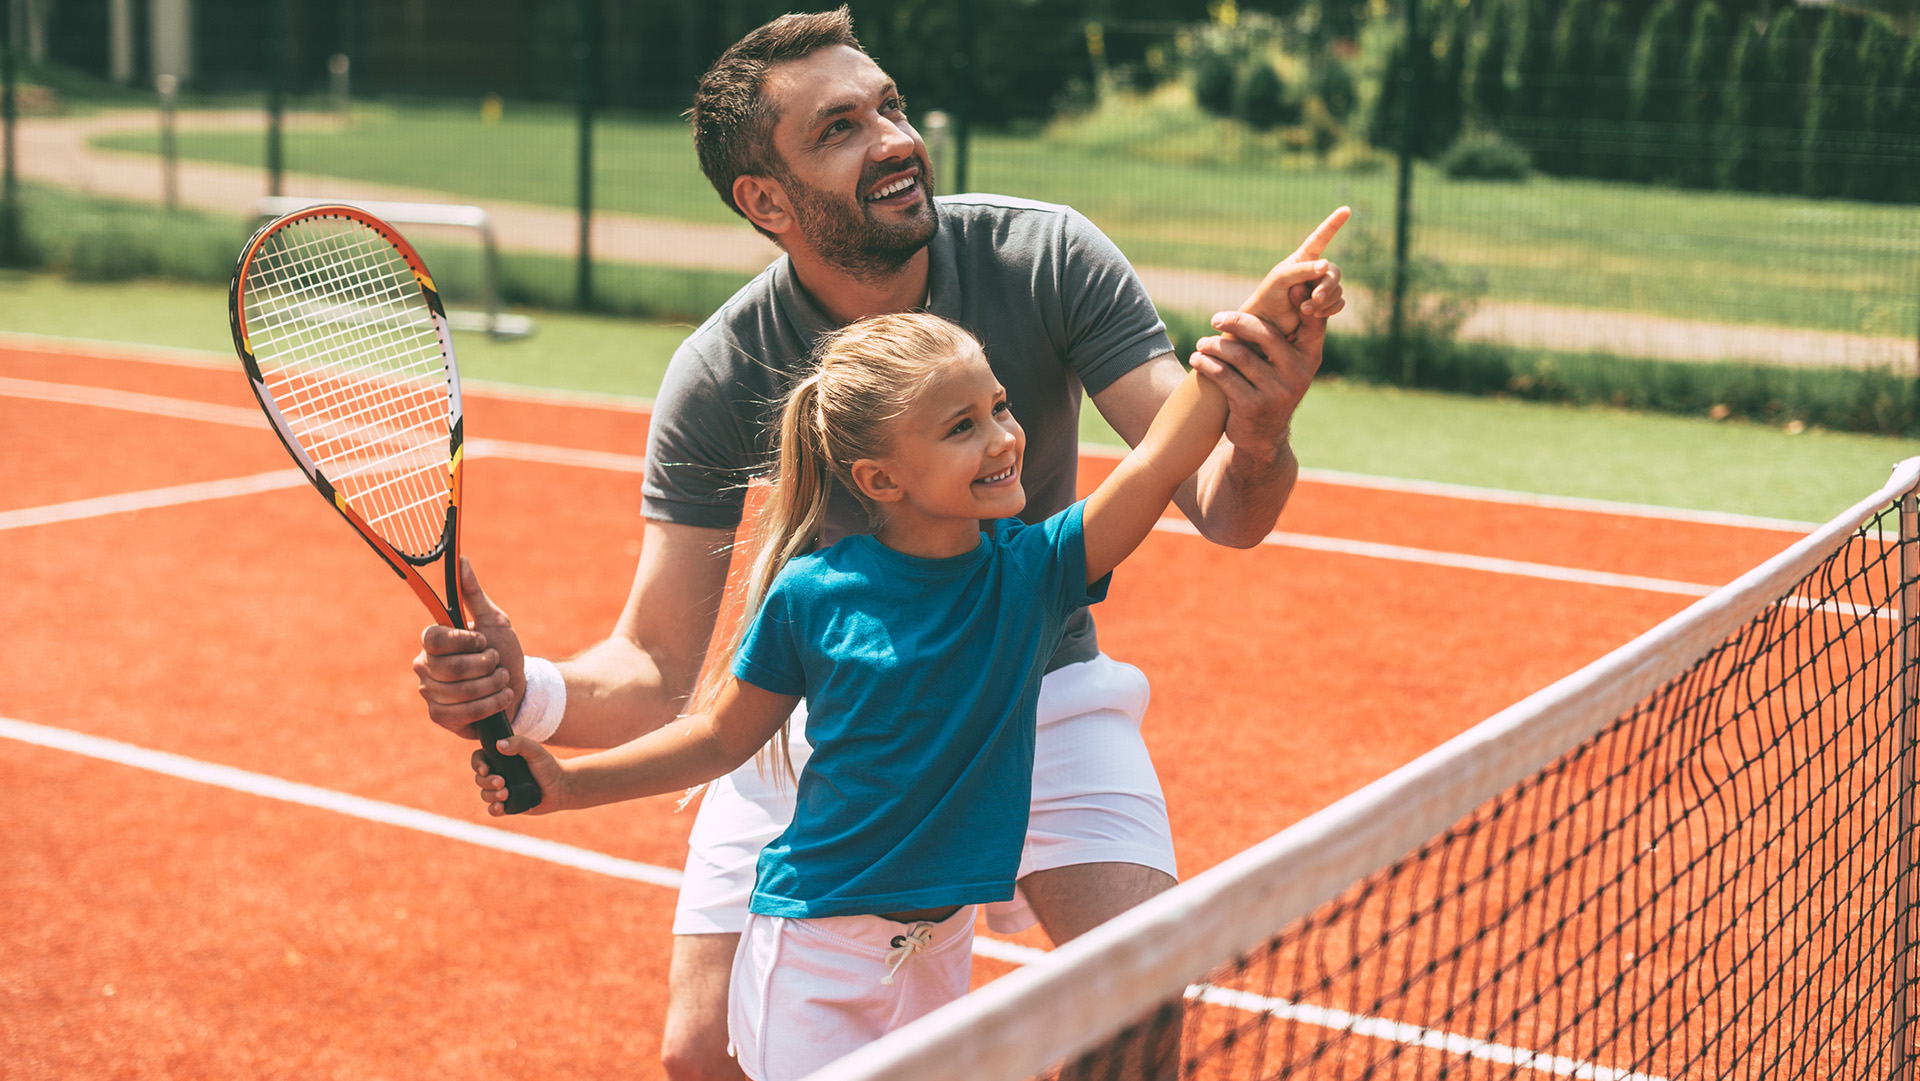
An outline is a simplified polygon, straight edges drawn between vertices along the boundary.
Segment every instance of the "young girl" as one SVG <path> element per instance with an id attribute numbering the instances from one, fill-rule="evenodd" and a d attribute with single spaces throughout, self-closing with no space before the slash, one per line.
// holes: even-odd
<path id="1" fill-rule="evenodd" d="M 500 750 L 525 756 L 544 793 L 536 814 L 683 790 L 728 773 L 775 739 L 803 698 L 812 753 L 798 776 L 793 824 L 764 850 L 732 975 L 729 1032 L 742 1069 L 756 1081 L 799 1078 L 967 991 L 975 904 L 1011 898 L 1025 834 L 1040 678 L 1069 615 L 1104 596 L 1110 572 L 1143 541 L 1181 483 L 1198 469 L 1221 437 L 1227 406 L 1219 389 L 1190 373 L 1162 408 L 1146 436 L 1089 498 L 1032 527 L 1021 523 L 1023 433 L 975 338 L 936 316 L 914 313 L 873 317 L 848 326 L 823 342 L 817 367 L 784 402 L 777 476 L 754 541 L 744 632 L 710 669 L 686 717 L 618 748 L 561 761 L 522 736 L 500 741 Z M 862 500 L 877 531 L 813 550 L 835 481 Z M 476 779 L 492 813 L 503 813 L 504 786 L 475 754 Z"/>

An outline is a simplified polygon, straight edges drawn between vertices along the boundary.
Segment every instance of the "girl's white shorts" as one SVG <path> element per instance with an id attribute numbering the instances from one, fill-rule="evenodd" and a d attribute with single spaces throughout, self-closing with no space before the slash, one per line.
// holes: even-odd
<path id="1" fill-rule="evenodd" d="M 801 1078 L 968 992 L 975 906 L 964 906 L 943 922 L 911 925 L 869 915 L 803 919 L 749 915 L 732 968 L 729 1004 L 729 1043 L 744 1073 L 754 1081 L 786 1081 Z M 924 946 L 906 948 L 906 936 L 921 927 Z"/>
<path id="2" fill-rule="evenodd" d="M 1055 670 L 1044 677 L 1038 705 L 1038 728 L 1029 826 L 1018 874 L 1101 861 L 1133 863 L 1177 875 L 1165 800 L 1139 729 L 1151 694 L 1145 676 L 1138 669 L 1103 655 Z M 781 768 L 751 762 L 707 787 L 690 838 L 690 849 L 672 931 L 678 935 L 742 932 L 760 850 L 786 828 L 793 810 L 793 787 Z M 990 929 L 1011 934 L 1033 925 L 1037 920 L 1018 891 L 1012 900 L 984 906 Z M 811 751 L 804 741 L 803 709 L 793 717 L 791 745 L 796 773 Z"/>

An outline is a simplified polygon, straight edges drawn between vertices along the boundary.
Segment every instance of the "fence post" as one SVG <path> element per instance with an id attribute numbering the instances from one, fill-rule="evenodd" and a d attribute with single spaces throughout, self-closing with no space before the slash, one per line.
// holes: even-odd
<path id="1" fill-rule="evenodd" d="M 287 7 L 289 0 L 270 0 L 270 38 L 269 54 L 270 63 L 267 114 L 268 124 L 266 150 L 266 164 L 268 176 L 268 195 L 276 197 L 283 195 L 284 156 L 283 151 L 283 124 L 285 71 L 290 59 L 289 37 L 290 29 Z"/>
<path id="2" fill-rule="evenodd" d="M 13 32 L 14 0 L 0 0 L 0 127 L 3 131 L 4 168 L 0 170 L 0 266 L 14 266 L 24 261 L 20 249 L 19 210 L 15 133 L 17 113 L 16 88 L 17 81 Z"/>
<path id="3" fill-rule="evenodd" d="M 1400 359 L 1403 385 L 1413 386 L 1416 375 L 1416 358 L 1405 337 L 1405 306 L 1407 301 L 1412 165 L 1416 135 L 1420 62 L 1417 10 L 1420 0 L 1404 0 L 1404 40 L 1402 69 L 1399 74 L 1401 85 L 1401 124 L 1396 201 L 1395 242 L 1389 345 L 1393 355 Z"/>
<path id="4" fill-rule="evenodd" d="M 175 75 L 162 73 L 154 78 L 159 100 L 160 122 L 160 145 L 162 176 L 162 205 L 170 213 L 178 208 L 176 119 L 178 79 Z"/>
<path id="5" fill-rule="evenodd" d="M 953 118 L 954 170 L 952 192 L 960 193 L 970 191 L 968 177 L 970 158 L 972 100 L 974 96 L 975 66 L 975 0 L 957 0 L 958 45 L 952 61 L 957 73 Z"/>
<path id="6" fill-rule="evenodd" d="M 579 62 L 577 160 L 577 207 L 578 225 L 575 305 L 582 310 L 591 309 L 593 300 L 590 234 L 593 202 L 593 136 L 595 97 L 598 83 L 599 55 L 599 9 L 597 0 L 579 0 L 578 10 L 579 32 L 575 55 Z"/>

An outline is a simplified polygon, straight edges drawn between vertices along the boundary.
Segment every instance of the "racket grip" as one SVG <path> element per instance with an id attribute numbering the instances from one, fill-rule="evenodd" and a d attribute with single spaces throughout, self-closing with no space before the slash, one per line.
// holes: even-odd
<path id="1" fill-rule="evenodd" d="M 523 758 L 517 755 L 504 754 L 497 749 L 498 742 L 512 735 L 511 725 L 503 711 L 478 722 L 482 753 L 490 772 L 506 779 L 508 796 L 504 809 L 507 814 L 517 814 L 537 806 L 541 801 L 543 793 Z"/>

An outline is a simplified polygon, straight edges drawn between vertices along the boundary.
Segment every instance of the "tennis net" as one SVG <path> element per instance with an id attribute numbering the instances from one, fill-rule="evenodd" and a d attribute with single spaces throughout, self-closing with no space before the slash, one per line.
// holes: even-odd
<path id="1" fill-rule="evenodd" d="M 1609 1081 L 1697 1078 L 1920 1078 L 1912 1003 L 1916 990 L 1915 691 L 1920 688 L 1920 547 L 1914 497 L 1920 458 L 1900 464 L 1888 485 L 1787 550 L 1614 653 L 1519 703 L 1398 771 L 1053 953 L 816 1074 L 815 1078 L 1011 1081 L 1022 1078 L 1580 1078 Z"/>

